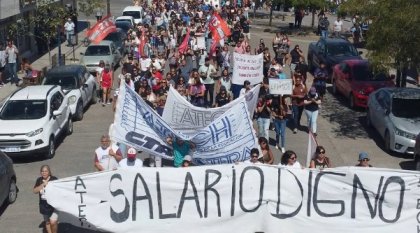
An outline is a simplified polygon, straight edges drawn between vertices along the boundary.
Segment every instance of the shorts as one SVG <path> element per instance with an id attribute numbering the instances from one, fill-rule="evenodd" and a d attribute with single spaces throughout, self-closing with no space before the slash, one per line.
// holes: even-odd
<path id="1" fill-rule="evenodd" d="M 45 222 L 49 220 L 56 221 L 58 220 L 58 213 L 55 209 L 54 212 L 50 215 L 52 216 L 44 215 L 43 216 Z"/>

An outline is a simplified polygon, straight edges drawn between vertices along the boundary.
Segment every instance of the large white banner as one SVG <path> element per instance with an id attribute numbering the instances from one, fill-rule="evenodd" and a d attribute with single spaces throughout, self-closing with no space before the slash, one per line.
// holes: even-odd
<path id="1" fill-rule="evenodd" d="M 162 117 L 167 124 L 173 129 L 177 131 L 190 136 L 196 134 L 197 130 L 201 130 L 206 127 L 212 122 L 234 106 L 241 102 L 246 101 L 248 111 L 250 116 L 253 116 L 257 104 L 260 85 L 257 85 L 244 95 L 221 107 L 215 108 L 202 108 L 194 106 L 178 93 L 175 89 L 171 87 L 167 98 Z"/>
<path id="2" fill-rule="evenodd" d="M 292 93 L 293 86 L 292 81 L 292 79 L 278 79 L 270 78 L 269 81 L 269 93 L 275 95 L 291 95 Z"/>
<path id="3" fill-rule="evenodd" d="M 233 57 L 233 70 L 232 83 L 240 85 L 244 85 L 244 81 L 248 80 L 253 86 L 263 81 L 263 54 L 254 55 L 240 54 L 234 52 Z"/>
<path id="4" fill-rule="evenodd" d="M 225 165 L 182 168 L 143 168 L 136 170 L 131 169 L 89 174 L 57 180 L 49 183 L 46 188 L 46 200 L 60 212 L 60 221 L 66 221 L 83 228 L 99 228 L 104 231 L 116 233 L 135 233 L 139 232 L 156 233 L 166 232 L 177 233 L 253 233 L 257 232 L 272 233 L 308 233 L 335 233 L 375 233 L 418 232 L 420 207 L 420 173 L 412 171 L 352 167 L 318 170 L 269 166 L 242 165 Z"/>
<path id="5" fill-rule="evenodd" d="M 250 154 L 250 150 L 258 146 L 257 138 L 254 132 L 253 124 L 248 112 L 247 105 L 245 99 L 234 106 L 209 123 L 209 125 L 197 131 L 192 136 L 184 134 L 171 128 L 143 99 L 124 83 L 120 87 L 120 92 L 118 97 L 115 118 L 110 135 L 114 141 L 120 142 L 151 154 L 167 158 L 172 158 L 172 151 L 170 146 L 166 142 L 166 137 L 178 138 L 195 143 L 195 150 L 192 151 L 193 162 L 198 165 L 209 164 L 234 163 L 234 162 L 247 160 Z"/>

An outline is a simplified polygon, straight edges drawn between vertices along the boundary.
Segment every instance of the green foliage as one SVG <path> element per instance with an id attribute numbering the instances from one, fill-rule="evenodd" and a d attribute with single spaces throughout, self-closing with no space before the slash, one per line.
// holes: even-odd
<path id="1" fill-rule="evenodd" d="M 83 13 L 87 16 L 89 16 L 93 14 L 98 8 L 103 8 L 105 7 L 104 2 L 103 0 L 79 0 L 78 3 L 78 11 Z"/>
<path id="2" fill-rule="evenodd" d="M 292 0 L 292 5 L 296 7 L 302 8 L 306 8 L 308 7 L 317 9 L 325 7 L 327 5 L 327 1 L 323 0 Z"/>
<path id="3" fill-rule="evenodd" d="M 398 63 L 404 66 L 411 62 L 415 64 L 420 64 L 420 42 L 419 38 L 420 32 L 420 18 L 419 14 L 420 10 L 420 5 L 417 0 L 377 0 L 373 1 L 359 0 L 349 0 L 340 7 L 352 15 L 357 13 L 364 18 L 369 19 L 371 23 L 369 29 L 366 48 L 369 50 L 368 57 L 377 67 L 388 67 L 393 66 L 390 64 Z"/>

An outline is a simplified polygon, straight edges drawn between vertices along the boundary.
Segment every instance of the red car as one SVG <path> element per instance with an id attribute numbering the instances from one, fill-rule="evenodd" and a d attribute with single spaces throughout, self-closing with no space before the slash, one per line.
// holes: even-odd
<path id="1" fill-rule="evenodd" d="M 378 89 L 384 87 L 391 87 L 395 86 L 394 82 L 388 75 L 381 73 L 376 74 L 372 72 L 369 62 L 365 60 L 346 60 L 333 67 L 332 82 L 333 87 L 332 89 L 334 94 L 340 93 L 349 99 L 349 105 L 351 108 L 360 107 L 366 108 L 369 94 Z"/>

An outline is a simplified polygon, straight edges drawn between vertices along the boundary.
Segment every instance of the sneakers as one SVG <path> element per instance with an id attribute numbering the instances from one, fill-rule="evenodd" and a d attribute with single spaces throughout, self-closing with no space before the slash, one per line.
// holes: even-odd
<path id="1" fill-rule="evenodd" d="M 112 103 L 109 101 L 108 100 L 107 105 L 110 105 Z"/>
<path id="2" fill-rule="evenodd" d="M 284 153 L 285 153 L 285 148 L 283 147 L 281 147 L 281 152 Z"/>
<path id="3" fill-rule="evenodd" d="M 279 149 L 279 146 L 277 145 L 274 147 L 277 149 Z"/>
<path id="4" fill-rule="evenodd" d="M 296 127 L 293 131 L 294 135 L 295 134 L 297 133 L 297 129 Z"/>

